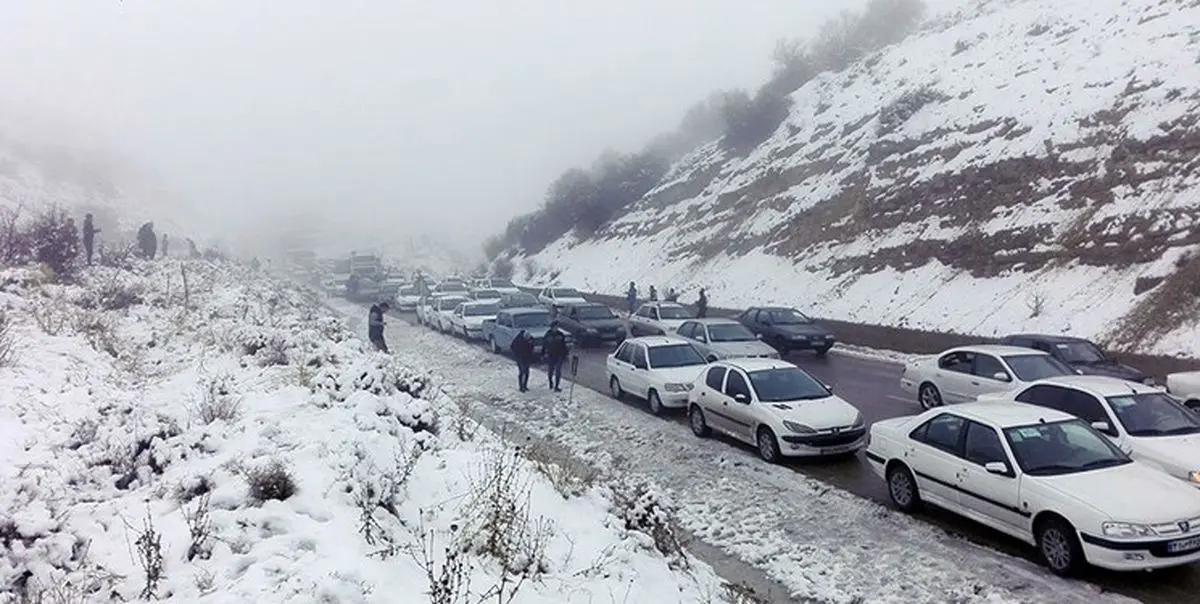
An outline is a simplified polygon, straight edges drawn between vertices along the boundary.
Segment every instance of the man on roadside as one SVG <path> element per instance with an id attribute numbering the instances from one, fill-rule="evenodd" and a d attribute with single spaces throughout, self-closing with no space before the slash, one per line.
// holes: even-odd
<path id="1" fill-rule="evenodd" d="M 526 330 L 522 329 L 514 338 L 510 346 L 510 350 L 518 367 L 518 384 L 520 392 L 527 392 L 531 365 L 535 359 L 535 346 L 533 338 Z"/>
<path id="2" fill-rule="evenodd" d="M 628 306 L 628 311 L 631 315 L 636 310 L 637 296 L 637 289 L 635 283 L 631 281 L 626 294 L 626 298 Z"/>
<path id="3" fill-rule="evenodd" d="M 705 290 L 706 289 L 702 288 L 699 291 L 697 302 L 696 304 L 697 308 L 697 314 L 698 318 L 706 318 L 708 307 L 708 302 Z"/>
<path id="4" fill-rule="evenodd" d="M 381 302 L 370 307 L 368 319 L 368 333 L 370 342 L 379 350 L 385 353 L 390 353 L 384 338 L 384 328 L 385 326 L 384 315 L 389 309 L 389 305 L 385 302 Z"/>
<path id="5" fill-rule="evenodd" d="M 85 216 L 82 229 L 82 241 L 85 249 L 86 261 L 89 266 L 92 265 L 95 235 L 101 231 L 95 228 L 92 214 L 88 212 Z"/>
<path id="6" fill-rule="evenodd" d="M 563 365 L 569 353 L 569 348 L 564 332 L 560 330 L 558 321 L 552 321 L 544 342 L 544 348 L 547 361 L 547 373 L 550 388 L 557 392 L 561 392 L 561 381 Z"/>

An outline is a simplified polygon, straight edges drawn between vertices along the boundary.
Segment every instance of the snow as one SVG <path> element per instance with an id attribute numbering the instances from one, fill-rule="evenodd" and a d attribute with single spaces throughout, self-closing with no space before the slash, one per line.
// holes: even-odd
<path id="1" fill-rule="evenodd" d="M 619 475 L 644 481 L 662 489 L 674 506 L 673 512 L 686 530 L 728 556 L 754 567 L 789 590 L 792 601 L 888 604 L 916 604 L 953 601 L 965 604 L 1033 602 L 1132 602 L 1084 583 L 1058 579 L 1034 564 L 970 544 L 925 523 L 781 467 L 761 463 L 748 452 L 721 441 L 696 439 L 686 426 L 651 416 L 642 410 L 582 388 L 558 394 L 542 389 L 535 379 L 530 393 L 516 393 L 512 363 L 477 347 L 393 319 L 386 335 L 403 363 L 428 368 L 435 375 L 454 376 L 444 384 L 447 394 L 462 400 L 483 400 L 471 413 L 489 425 L 518 426 L 524 432 L 550 442 L 594 464 L 603 475 Z M 348 303 L 333 304 L 362 329 L 364 309 Z"/>
<path id="2" fill-rule="evenodd" d="M 460 409 L 482 399 L 453 395 L 449 385 L 394 358 L 368 350 L 316 295 L 233 265 L 167 260 L 121 268 L 91 267 L 74 286 L 51 283 L 35 268 L 0 271 L 0 303 L 16 340 L 13 362 L 0 370 L 0 600 L 44 595 L 56 601 L 134 600 L 147 589 L 159 598 L 203 602 L 429 602 L 427 568 L 436 575 L 460 561 L 463 570 L 445 574 L 470 580 L 471 602 L 500 584 L 501 564 L 526 577 L 514 602 L 555 604 L 616 601 L 711 602 L 724 588 L 712 568 L 685 554 L 660 554 L 647 530 L 657 499 L 652 491 L 630 500 L 628 487 L 614 481 L 566 482 L 552 458 L 535 458 L 464 417 Z M 294 494 L 286 494 L 284 474 L 294 479 Z M 161 554 L 162 573 L 147 572 Z"/>
<path id="3" fill-rule="evenodd" d="M 915 140 L 936 131 L 941 134 L 910 152 L 930 159 L 897 174 L 918 183 L 1003 159 L 1047 156 L 1048 149 L 1080 144 L 1097 136 L 1140 142 L 1163 132 L 1164 125 L 1200 110 L 1196 85 L 1200 78 L 1200 5 L 1141 0 L 1025 0 L 981 3 L 982 13 L 957 19 L 947 27 L 929 29 L 842 73 L 821 75 L 793 94 L 794 106 L 787 124 L 745 158 L 727 157 L 713 142 L 680 159 L 660 186 L 594 239 L 580 242 L 570 234 L 529 258 L 538 269 L 532 278 L 604 293 L 622 292 L 629 281 L 690 292 L 705 286 L 714 305 L 733 308 L 769 302 L 796 304 L 818 317 L 988 336 L 1019 331 L 1049 330 L 1107 341 L 1141 299 L 1133 294 L 1137 278 L 1172 272 L 1170 260 L 1119 268 L 1055 262 L 1041 270 L 978 278 L 935 262 L 903 271 L 837 274 L 830 267 L 838 259 L 868 257 L 875 250 L 916 241 L 954 241 L 969 235 L 1038 228 L 1054 233 L 1033 250 L 1061 252 L 1060 238 L 1076 224 L 1097 224 L 1116 217 L 1114 232 L 1134 218 L 1166 225 L 1169 210 L 1196 208 L 1200 187 L 1195 172 L 1175 168 L 1138 187 L 1116 186 L 1112 201 L 1098 207 L 1058 208 L 1068 194 L 1062 183 L 1038 182 L 1041 198 L 1021 199 L 964 228 L 941 224 L 954 208 L 930 209 L 933 215 L 889 230 L 810 246 L 789 257 L 773 256 L 762 233 L 841 191 L 845 174 L 867 170 L 871 146 L 883 140 Z M 814 155 L 837 162 L 835 167 L 763 202 L 791 196 L 786 206 L 744 200 L 733 215 L 718 209 L 721 198 L 739 194 L 770 171 L 784 171 L 811 161 Z M 891 133 L 878 134 L 875 113 L 906 93 L 930 86 L 946 98 L 926 105 Z M 715 163 L 721 172 L 699 195 L 664 208 L 653 201 L 658 192 Z M 1200 357 L 1195 323 L 1144 345 L 1139 352 Z M 689 249 L 723 238 L 753 244 L 751 251 L 696 258 Z M 1061 153 L 1064 159 L 1097 158 L 1096 170 L 1104 173 L 1111 146 L 1093 144 Z M 1080 120 L 1114 108 L 1115 124 L 1083 125 Z M 1129 168 L 1151 175 L 1162 163 L 1148 160 Z M 1005 135 L 979 127 L 993 120 L 1011 127 Z M 873 170 L 874 186 L 887 185 L 887 170 Z M 843 132 L 844 125 L 862 123 L 856 132 Z M 1032 312 L 1033 298 L 1041 300 L 1041 312 Z M 1180 219 L 1173 228 L 1191 228 Z M 683 220 L 689 211 L 702 218 Z"/>

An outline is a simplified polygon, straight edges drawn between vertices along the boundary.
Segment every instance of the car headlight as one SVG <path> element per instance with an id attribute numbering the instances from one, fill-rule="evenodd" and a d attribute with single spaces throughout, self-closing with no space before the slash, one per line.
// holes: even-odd
<path id="1" fill-rule="evenodd" d="M 1149 526 L 1142 524 L 1119 522 L 1104 522 L 1102 525 L 1102 531 L 1107 536 L 1125 538 L 1152 537 L 1157 536 L 1157 533 Z"/>
<path id="2" fill-rule="evenodd" d="M 685 392 L 689 391 L 693 388 L 693 384 L 677 383 L 668 383 L 664 385 L 664 389 L 669 392 Z"/>
<path id="3" fill-rule="evenodd" d="M 793 334 L 792 339 L 798 341 L 804 341 L 808 340 L 808 336 L 804 335 L 794 335 Z"/>
<path id="4" fill-rule="evenodd" d="M 859 411 L 856 416 L 855 420 L 851 427 L 858 428 L 863 426 L 865 422 L 863 414 Z"/>
<path id="5" fill-rule="evenodd" d="M 811 434 L 817 432 L 812 428 L 805 425 L 785 420 L 783 422 L 783 426 L 792 432 L 800 434 Z"/>
<path id="6" fill-rule="evenodd" d="M 598 330 L 594 328 L 586 328 L 586 333 L 591 334 L 597 334 Z"/>

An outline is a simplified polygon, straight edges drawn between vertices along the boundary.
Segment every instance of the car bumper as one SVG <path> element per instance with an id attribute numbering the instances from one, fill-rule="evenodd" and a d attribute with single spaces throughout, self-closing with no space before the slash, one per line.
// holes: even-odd
<path id="1" fill-rule="evenodd" d="M 1197 548 L 1180 554 L 1167 553 L 1168 544 L 1186 539 L 1197 539 L 1196 536 L 1179 539 L 1131 542 L 1115 541 L 1082 533 L 1081 542 L 1085 556 L 1089 564 L 1107 570 L 1124 571 L 1151 570 L 1191 564 L 1200 561 L 1200 539 L 1195 546 Z"/>
<path id="2" fill-rule="evenodd" d="M 661 393 L 659 397 L 663 407 L 672 408 L 684 408 L 688 406 L 689 398 L 689 393 L 685 392 L 667 392 Z"/>
<path id="3" fill-rule="evenodd" d="M 465 329 L 468 338 L 473 339 L 483 339 L 483 331 L 481 327 L 475 327 L 467 326 Z"/>
<path id="4" fill-rule="evenodd" d="M 780 437 L 780 450 L 783 455 L 793 457 L 810 457 L 846 454 L 856 452 L 866 446 L 868 440 L 866 429 L 845 431 L 845 436 L 824 435 L 813 437 L 786 434 Z"/>
<path id="5" fill-rule="evenodd" d="M 904 393 L 909 394 L 916 395 L 918 388 L 915 381 L 906 377 L 901 377 L 900 382 L 900 388 Z"/>
<path id="6" fill-rule="evenodd" d="M 820 338 L 807 338 L 803 339 L 790 339 L 786 341 L 787 346 L 793 350 L 808 350 L 827 349 L 832 347 L 837 341 L 832 338 L 828 339 Z"/>

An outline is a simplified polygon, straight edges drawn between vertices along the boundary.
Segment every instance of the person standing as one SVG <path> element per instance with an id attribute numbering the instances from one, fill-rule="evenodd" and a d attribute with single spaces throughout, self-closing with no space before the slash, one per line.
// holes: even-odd
<path id="1" fill-rule="evenodd" d="M 556 392 L 561 392 L 561 381 L 563 364 L 569 353 L 569 347 L 564 332 L 560 330 L 558 321 L 552 321 L 550 328 L 545 337 L 544 346 L 547 362 L 547 373 L 550 388 Z"/>
<path id="2" fill-rule="evenodd" d="M 162 254 L 161 254 L 164 258 L 168 256 L 168 237 L 166 233 L 163 233 L 161 237 L 161 250 Z"/>
<path id="3" fill-rule="evenodd" d="M 706 295 L 705 288 L 700 288 L 697 301 L 697 314 L 698 318 L 704 318 L 707 316 L 708 306 L 708 301 Z"/>
<path id="4" fill-rule="evenodd" d="M 92 265 L 95 234 L 102 232 L 94 227 L 93 213 L 86 213 L 84 219 L 82 231 L 82 241 L 85 249 L 86 261 L 89 266 Z"/>
<path id="5" fill-rule="evenodd" d="M 635 282 L 631 281 L 627 290 L 626 297 L 629 313 L 633 314 L 636 309 L 637 299 L 637 290 Z"/>
<path id="6" fill-rule="evenodd" d="M 652 284 L 649 288 L 649 299 L 652 303 L 658 301 L 658 295 L 656 287 Z"/>
<path id="7" fill-rule="evenodd" d="M 385 328 L 384 314 L 388 311 L 389 305 L 385 302 L 372 305 L 369 310 L 368 323 L 368 333 L 370 342 L 379 350 L 385 353 L 390 353 L 384 337 L 384 326 Z"/>
<path id="8" fill-rule="evenodd" d="M 534 360 L 535 354 L 535 346 L 533 338 L 526 330 L 522 329 L 515 337 L 510 346 L 511 351 L 518 367 L 518 384 L 520 392 L 527 392 L 531 366 Z"/>
<path id="9" fill-rule="evenodd" d="M 157 239 L 154 232 L 153 226 L 153 222 L 147 222 L 142 225 L 139 230 L 137 236 L 138 244 L 144 258 L 152 260 L 154 258 L 157 246 Z"/>

